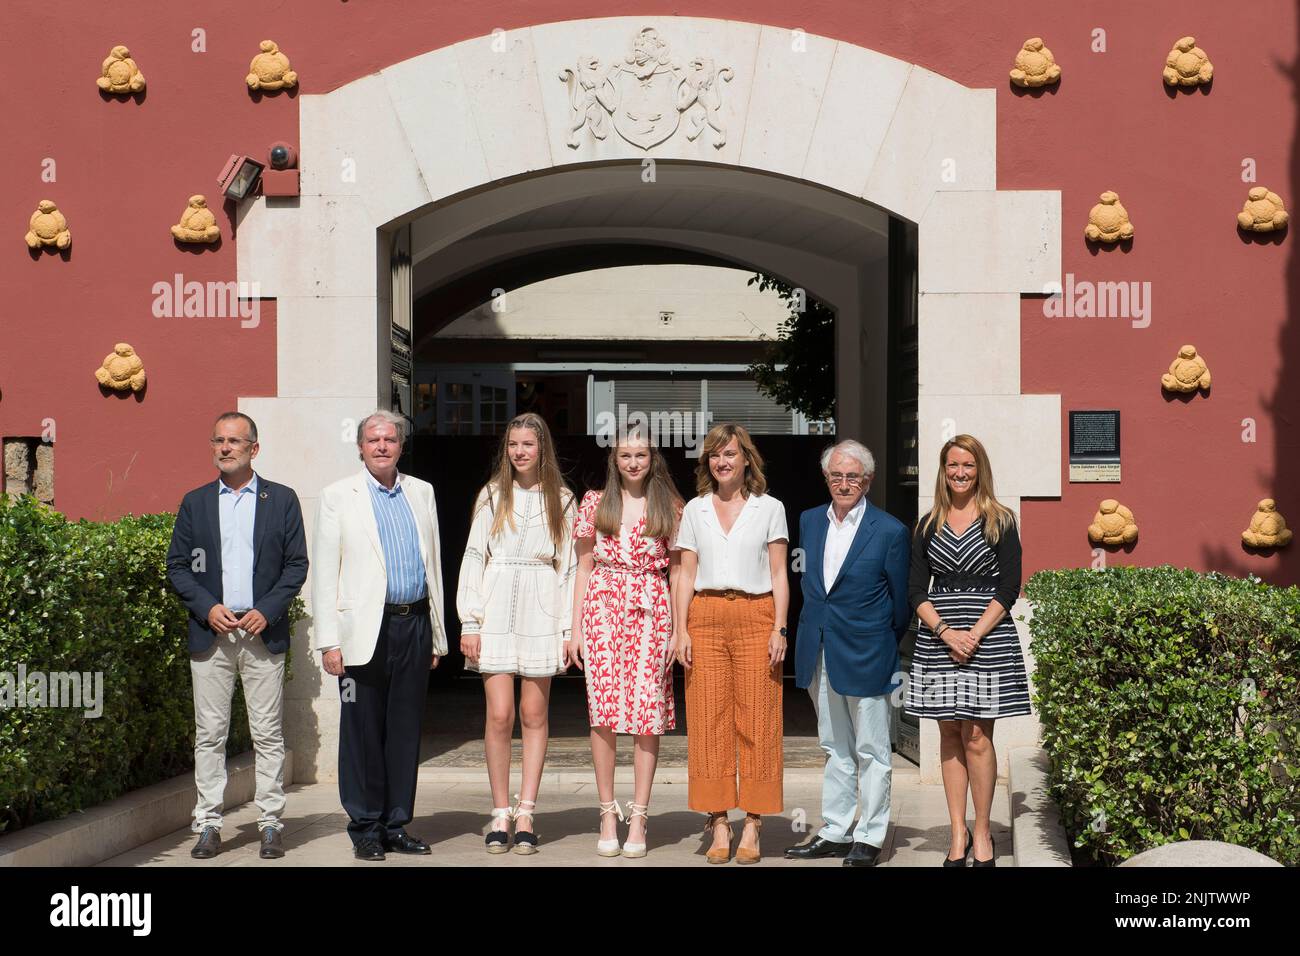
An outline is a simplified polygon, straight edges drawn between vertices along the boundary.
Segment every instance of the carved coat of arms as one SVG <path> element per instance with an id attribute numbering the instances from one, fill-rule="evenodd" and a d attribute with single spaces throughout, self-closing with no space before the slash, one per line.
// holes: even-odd
<path id="1" fill-rule="evenodd" d="M 668 44 L 653 27 L 644 27 L 634 36 L 629 53 L 619 62 L 606 68 L 596 56 L 583 56 L 574 69 L 565 69 L 558 75 L 569 87 L 571 114 L 567 144 L 573 149 L 580 147 L 582 130 L 589 129 L 596 139 L 605 140 L 610 125 L 628 142 L 646 151 L 671 137 L 685 121 L 687 138 L 694 142 L 707 127 L 713 131 L 713 145 L 718 149 L 726 144 L 726 132 L 722 112 L 722 86 L 733 78 L 731 67 L 716 68 L 711 57 L 696 57 L 683 66 L 671 58 Z"/>

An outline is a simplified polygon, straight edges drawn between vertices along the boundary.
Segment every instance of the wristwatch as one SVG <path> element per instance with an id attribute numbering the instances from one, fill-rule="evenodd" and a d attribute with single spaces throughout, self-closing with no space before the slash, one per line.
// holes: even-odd
<path id="1" fill-rule="evenodd" d="M 783 638 L 788 636 L 788 628 L 783 626 L 777 629 L 779 633 Z"/>

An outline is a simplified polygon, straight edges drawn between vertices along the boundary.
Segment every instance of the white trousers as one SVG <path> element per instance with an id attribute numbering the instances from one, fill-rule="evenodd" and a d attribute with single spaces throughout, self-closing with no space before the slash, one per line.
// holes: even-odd
<path id="1" fill-rule="evenodd" d="M 286 801 L 283 787 L 284 745 L 282 726 L 285 654 L 271 654 L 261 637 L 237 629 L 217 637 L 205 652 L 190 655 L 196 728 L 195 749 L 195 778 L 198 795 L 192 828 L 195 833 L 209 826 L 221 827 L 226 781 L 226 749 L 236 675 L 241 679 L 255 754 L 256 804 L 260 812 L 257 823 L 259 831 L 269 827 L 279 828 Z"/>
<path id="2" fill-rule="evenodd" d="M 889 821 L 892 762 L 889 730 L 890 694 L 871 697 L 845 697 L 835 692 L 826 674 L 824 655 L 820 655 L 809 689 L 817 715 L 819 742 L 827 758 L 823 779 L 822 812 L 825 825 L 818 834 L 821 838 L 834 842 L 857 842 L 883 847 Z"/>

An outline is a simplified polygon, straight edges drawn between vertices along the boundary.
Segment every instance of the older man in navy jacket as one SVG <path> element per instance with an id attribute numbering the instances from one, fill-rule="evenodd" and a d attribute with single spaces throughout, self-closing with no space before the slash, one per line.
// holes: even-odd
<path id="1" fill-rule="evenodd" d="M 877 864 L 889 822 L 891 776 L 890 695 L 899 685 L 899 645 L 910 619 L 907 585 L 910 551 L 909 534 L 902 523 L 874 506 L 865 497 L 874 474 L 874 460 L 868 448 L 848 439 L 824 451 L 820 462 L 832 497 L 829 506 L 810 509 L 801 515 L 799 540 L 807 563 L 802 576 L 803 605 L 796 638 L 796 684 L 810 691 L 817 714 L 819 741 L 827 757 L 823 784 L 822 811 L 825 824 L 811 842 L 786 850 L 786 857 L 796 859 L 843 857 L 845 866 L 873 866 Z"/>
<path id="2" fill-rule="evenodd" d="M 290 643 L 289 608 L 306 579 L 308 559 L 300 505 L 294 490 L 254 474 L 252 462 L 259 450 L 256 424 L 243 413 L 227 412 L 215 421 L 210 442 L 219 477 L 188 493 L 180 505 L 167 558 L 168 576 L 189 611 L 188 634 L 196 727 L 195 776 L 198 795 L 192 828 L 200 836 L 190 855 L 207 860 L 219 852 L 226 773 L 225 756 L 235 678 L 241 678 L 255 753 L 256 803 L 259 809 L 260 857 L 272 859 L 283 856 L 281 817 L 286 803 L 283 787 L 284 747 L 282 721 L 285 656 Z"/>

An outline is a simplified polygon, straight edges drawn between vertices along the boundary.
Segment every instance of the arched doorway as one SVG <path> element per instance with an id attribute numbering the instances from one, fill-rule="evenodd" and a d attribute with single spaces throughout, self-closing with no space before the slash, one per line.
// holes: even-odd
<path id="1" fill-rule="evenodd" d="M 685 435 L 672 426 L 657 437 L 681 490 L 691 495 L 699 439 L 712 421 L 738 420 L 750 428 L 766 461 L 770 492 L 785 504 L 789 527 L 797 529 L 800 512 L 826 501 L 817 466 L 827 435 L 759 393 L 743 369 L 762 352 L 737 342 L 720 304 L 736 302 L 713 286 L 679 298 L 686 310 L 676 327 L 660 325 L 654 306 L 613 316 L 599 312 L 599 298 L 571 290 L 568 307 L 550 311 L 544 324 L 526 321 L 533 282 L 622 268 L 623 299 L 635 296 L 634 285 L 671 263 L 714 266 L 714 284 L 733 266 L 732 282 L 757 272 L 778 277 L 836 316 L 822 359 L 837 402 L 828 428 L 863 439 L 878 457 L 874 501 L 910 524 L 916 504 L 916 318 L 914 226 L 863 202 L 802 181 L 733 167 L 664 161 L 649 176 L 639 163 L 614 162 L 536 173 L 487 192 L 456 197 L 398 228 L 394 303 L 413 303 L 393 318 L 402 346 L 394 359 L 396 400 L 418 425 L 403 467 L 438 488 L 447 594 L 453 594 L 469 524 L 468 505 L 487 476 L 504 420 L 530 402 L 550 423 L 569 482 L 579 493 L 602 483 L 606 450 L 600 445 L 601 417 L 640 418 L 683 412 L 691 423 Z M 585 737 L 582 676 L 575 673 L 553 683 L 552 728 L 557 736 Z M 482 690 L 464 674 L 457 646 L 458 624 L 449 606 L 447 620 L 453 651 L 433 680 L 447 699 L 477 712 Z M 787 694 L 787 737 L 809 737 L 802 750 L 819 759 L 806 695 Z M 459 762 L 476 744 L 450 734 L 428 741 L 434 760 Z M 801 599 L 796 588 L 789 609 L 794 642 Z M 909 720 L 901 737 L 915 755 L 916 725 Z M 764 297 L 752 290 L 742 308 L 760 310 Z"/>
<path id="2" fill-rule="evenodd" d="M 1060 396 L 1019 393 L 1019 298 L 1060 279 L 1060 195 L 1054 191 L 997 191 L 994 91 L 967 89 L 937 74 L 860 47 L 781 28 L 733 21 L 656 17 L 564 21 L 471 40 L 415 57 L 321 96 L 301 97 L 302 196 L 292 200 L 261 199 L 242 207 L 238 229 L 239 278 L 277 300 L 277 395 L 241 398 L 240 406 L 278 437 L 264 465 L 298 489 L 309 516 L 322 486 L 358 467 L 347 425 L 392 394 L 390 249 L 398 229 L 433 212 L 444 247 L 525 213 L 525 193 L 545 176 L 544 204 L 601 199 L 616 187 L 606 177 L 654 175 L 663 184 L 677 162 L 688 176 L 765 177 L 827 202 L 840 201 L 915 224 L 917 231 L 917 509 L 926 508 L 937 447 L 955 430 L 979 433 L 999 462 L 999 495 L 1016 507 L 1021 497 L 1060 495 Z M 297 669 L 288 693 L 287 733 L 307 776 L 333 773 L 338 705 L 312 668 Z M 638 72 L 676 94 L 660 112 L 621 98 Z M 837 349 L 840 381 L 872 374 L 859 339 Z M 695 209 L 704 233 L 726 237 L 732 247 L 761 240 L 726 222 L 709 222 L 709 200 Z M 798 238 L 786 235 L 781 246 L 737 258 L 756 265 L 799 254 Z M 889 410 L 875 405 L 841 428 L 872 439 L 870 410 L 877 407 L 887 437 Z M 866 357 L 888 371 L 888 339 L 867 341 Z M 843 287 L 870 280 L 850 262 L 844 269 Z M 781 200 L 758 189 L 759 202 Z"/>

